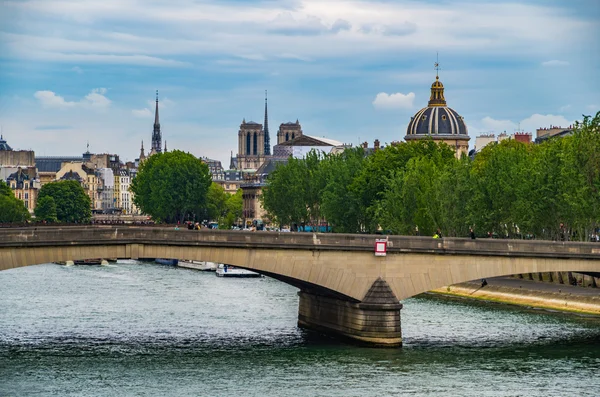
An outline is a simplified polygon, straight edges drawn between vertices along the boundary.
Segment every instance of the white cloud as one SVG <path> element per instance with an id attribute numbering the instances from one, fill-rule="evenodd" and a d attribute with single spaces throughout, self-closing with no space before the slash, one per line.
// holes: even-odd
<path id="1" fill-rule="evenodd" d="M 154 117 L 154 111 L 156 103 L 155 100 L 146 100 L 147 106 L 148 107 L 140 109 L 134 109 L 130 112 L 136 117 L 141 118 L 150 118 Z M 159 111 L 162 110 L 172 108 L 177 104 L 168 98 L 159 98 Z"/>
<path id="2" fill-rule="evenodd" d="M 559 112 L 563 112 L 570 109 L 571 107 L 571 105 L 569 104 L 567 105 L 562 106 L 559 108 Z"/>
<path id="3" fill-rule="evenodd" d="M 492 132 L 500 132 L 505 131 L 511 134 L 518 126 L 517 124 L 509 120 L 497 120 L 487 116 L 481 120 L 482 130 Z"/>
<path id="4" fill-rule="evenodd" d="M 567 61 L 559 60 L 551 60 L 543 62 L 542 61 L 542 65 L 545 66 L 568 66 L 571 64 Z"/>
<path id="5" fill-rule="evenodd" d="M 477 126 L 481 128 L 475 128 L 472 130 L 481 133 L 487 132 L 498 133 L 505 131 L 509 134 L 511 134 L 518 130 L 534 133 L 539 128 L 547 128 L 552 126 L 567 127 L 573 124 L 575 122 L 567 120 L 564 116 L 548 114 L 546 115 L 534 114 L 533 115 L 524 119 L 519 122 L 514 122 L 510 120 L 497 120 L 488 116 L 483 118 Z"/>
<path id="6" fill-rule="evenodd" d="M 70 102 L 66 101 L 63 97 L 57 95 L 51 91 L 37 91 L 34 95 L 35 98 L 39 100 L 43 107 L 49 107 L 66 108 L 75 106 L 78 103 L 74 102 Z"/>
<path id="7" fill-rule="evenodd" d="M 341 19 L 337 19 L 333 24 L 331 28 L 331 32 L 336 33 L 345 30 L 350 30 L 352 26 L 351 25 L 348 21 Z"/>
<path id="8" fill-rule="evenodd" d="M 268 23 L 268 31 L 277 34 L 294 36 L 299 35 L 316 35 L 325 33 L 329 30 L 322 22 L 320 18 L 310 15 L 308 15 L 303 18 L 296 19 L 290 12 L 285 12 L 280 14 L 274 19 Z"/>
<path id="9" fill-rule="evenodd" d="M 81 102 L 82 105 L 97 109 L 105 109 L 109 107 L 111 102 L 104 94 L 108 91 L 104 88 L 99 88 L 91 91 Z"/>
<path id="10" fill-rule="evenodd" d="M 144 109 L 136 109 L 132 110 L 132 114 L 136 117 L 145 118 L 150 118 L 154 115 L 153 114 L 151 110 L 147 108 L 142 108 Z"/>
<path id="11" fill-rule="evenodd" d="M 407 22 L 393 24 L 391 25 L 387 25 L 383 27 L 382 32 L 384 35 L 397 36 L 402 36 L 411 34 L 417 31 L 417 25 L 414 23 L 406 21 Z"/>
<path id="12" fill-rule="evenodd" d="M 34 97 L 39 100 L 43 107 L 48 108 L 65 108 L 82 107 L 100 110 L 106 109 L 110 106 L 111 102 L 104 94 L 108 91 L 104 88 L 98 88 L 93 90 L 78 102 L 72 101 L 67 101 L 62 97 L 51 91 L 43 90 L 45 91 L 38 91 L 34 93 Z"/>
<path id="13" fill-rule="evenodd" d="M 0 33 L 0 41 L 6 43 L 7 55 L 11 57 L 50 61 L 127 64 L 168 67 L 188 66 L 195 61 L 186 56 L 262 54 L 267 58 L 272 54 L 291 52 L 303 58 L 314 59 L 325 57 L 385 54 L 416 50 L 428 52 L 443 48 L 450 53 L 492 53 L 497 56 L 510 55 L 542 56 L 568 49 L 573 40 L 583 37 L 594 29 L 593 22 L 566 15 L 561 8 L 523 4 L 469 3 L 467 8 L 448 3 L 436 4 L 417 2 L 402 3 L 383 1 L 299 0 L 292 2 L 236 3 L 211 1 L 193 2 L 164 0 L 143 3 L 139 0 L 105 0 L 101 2 L 73 0 L 25 0 L 7 2 L 7 7 L 14 8 L 39 22 L 18 33 Z M 130 29 L 117 33 L 103 26 L 135 20 Z M 135 26 L 160 26 L 160 34 L 153 35 L 144 30 L 136 33 Z M 62 20 L 61 29 L 52 29 L 57 20 Z M 315 46 L 314 35 L 319 35 L 319 43 Z M 565 62 L 553 60 L 545 63 Z M 186 57 L 184 62 L 177 57 Z"/>
<path id="14" fill-rule="evenodd" d="M 549 114 L 545 115 L 537 114 L 533 114 L 533 115 L 521 121 L 520 125 L 523 130 L 527 132 L 534 132 L 536 129 L 554 126 L 563 127 L 567 127 L 573 124 L 573 121 L 568 120 L 562 116 Z"/>
<path id="15" fill-rule="evenodd" d="M 372 103 L 375 108 L 384 109 L 409 109 L 413 107 L 413 103 L 415 98 L 415 93 L 411 92 L 407 94 L 397 93 L 389 94 L 382 92 L 378 93 L 376 97 Z"/>

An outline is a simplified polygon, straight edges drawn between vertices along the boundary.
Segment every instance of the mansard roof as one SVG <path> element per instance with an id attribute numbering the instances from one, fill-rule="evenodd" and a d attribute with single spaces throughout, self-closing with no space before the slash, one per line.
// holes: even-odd
<path id="1" fill-rule="evenodd" d="M 44 156 L 36 157 L 35 161 L 38 172 L 58 172 L 61 168 L 63 162 L 80 161 L 78 162 L 83 161 L 83 157 L 66 157 Z"/>

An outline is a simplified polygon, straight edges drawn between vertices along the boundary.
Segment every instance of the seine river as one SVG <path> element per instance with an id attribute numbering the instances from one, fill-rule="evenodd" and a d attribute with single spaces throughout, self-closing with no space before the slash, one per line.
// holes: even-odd
<path id="1" fill-rule="evenodd" d="M 104 266 L 62 266 L 49 264 L 0 272 L 0 396 L 379 396 L 600 396 L 600 319 L 428 296 L 405 300 L 402 315 L 404 348 L 391 350 L 355 347 L 296 328 L 298 298 L 295 288 L 271 279 L 220 279 L 213 274 L 159 265 L 130 262 Z"/>

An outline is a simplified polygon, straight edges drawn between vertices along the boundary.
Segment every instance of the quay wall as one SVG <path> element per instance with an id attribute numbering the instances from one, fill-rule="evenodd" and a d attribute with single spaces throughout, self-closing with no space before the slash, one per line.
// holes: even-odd
<path id="1" fill-rule="evenodd" d="M 523 306 L 544 309 L 600 316 L 600 289 L 585 284 L 576 286 L 564 285 L 556 283 L 542 282 L 535 280 L 531 281 L 527 280 L 518 286 L 502 285 L 487 285 L 483 288 L 480 282 L 469 282 L 446 286 L 430 291 L 432 293 L 443 295 Z M 572 277 L 583 279 L 583 275 L 574 273 Z M 494 284 L 491 279 L 490 284 Z"/>

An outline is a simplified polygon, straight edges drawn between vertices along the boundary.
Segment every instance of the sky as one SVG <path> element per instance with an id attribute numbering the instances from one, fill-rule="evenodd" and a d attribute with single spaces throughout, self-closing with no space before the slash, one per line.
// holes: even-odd
<path id="1" fill-rule="evenodd" d="M 383 144 L 404 139 L 409 118 L 428 103 L 437 56 L 447 104 L 465 118 L 473 146 L 477 134 L 523 131 L 535 134 L 536 128 L 558 125 L 565 127 L 600 108 L 600 0 L 451 1 L 447 0 L 406 1 L 376 0 L 3 0 L 0 4 L 0 124 L 3 136 L 14 149 L 33 150 L 40 156 L 75 156 L 85 152 L 87 143 L 92 153 L 118 153 L 123 161 L 138 158 L 142 141 L 148 151 L 152 134 L 155 91 L 159 89 L 161 131 L 169 149 L 180 149 L 198 156 L 219 159 L 227 168 L 231 151 L 236 155 L 239 126 L 242 120 L 264 122 L 264 90 L 268 90 L 270 136 L 273 144 L 280 123 L 299 120 L 306 135 L 326 137 L 350 144 L 379 139 Z"/>

